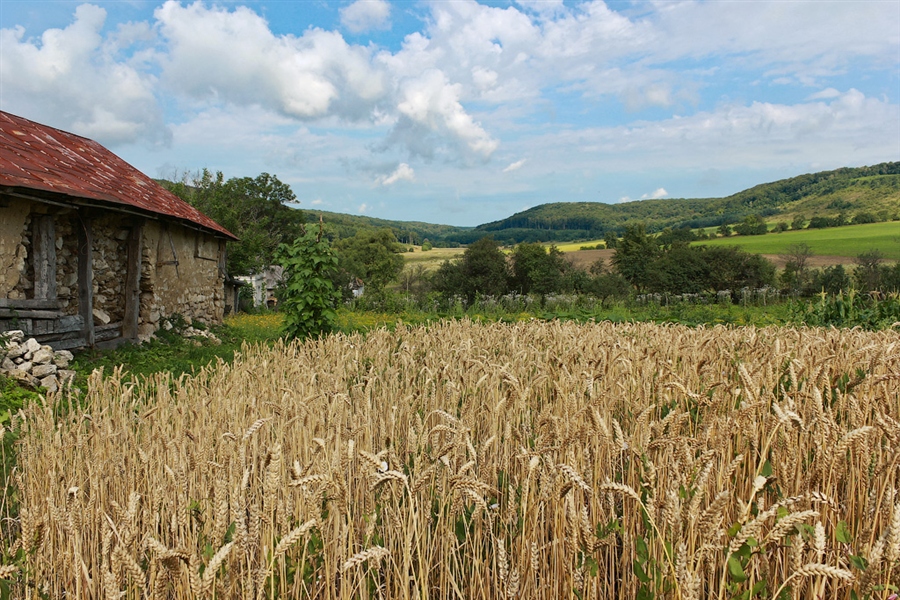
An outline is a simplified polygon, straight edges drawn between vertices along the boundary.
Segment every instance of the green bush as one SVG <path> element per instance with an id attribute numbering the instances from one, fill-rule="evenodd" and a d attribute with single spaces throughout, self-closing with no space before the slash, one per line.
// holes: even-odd
<path id="1" fill-rule="evenodd" d="M 795 323 L 813 326 L 832 327 L 859 327 L 869 330 L 888 329 L 900 323 L 900 295 L 894 294 L 882 297 L 877 294 L 863 295 L 851 289 L 848 293 L 833 294 L 821 293 L 816 301 L 792 305 L 791 316 Z"/>
<path id="2" fill-rule="evenodd" d="M 284 325 L 285 334 L 289 337 L 298 338 L 321 335 L 334 329 L 337 315 L 334 308 L 340 297 L 330 277 L 336 271 L 338 260 L 327 239 L 323 235 L 321 223 L 318 232 L 305 232 L 290 245 L 279 245 L 277 256 L 283 269 L 283 287 L 280 292 L 280 301 L 279 305 L 285 316 Z"/>

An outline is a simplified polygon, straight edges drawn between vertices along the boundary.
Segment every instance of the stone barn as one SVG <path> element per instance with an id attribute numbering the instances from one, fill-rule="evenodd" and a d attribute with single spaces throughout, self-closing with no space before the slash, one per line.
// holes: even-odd
<path id="1" fill-rule="evenodd" d="M 175 314 L 210 324 L 222 321 L 225 304 L 225 242 L 237 239 L 231 233 L 96 142 L 0 111 L 0 332 L 17 329 L 56 349 L 115 345 L 123 341 L 148 339 L 159 327 L 162 319 Z"/>

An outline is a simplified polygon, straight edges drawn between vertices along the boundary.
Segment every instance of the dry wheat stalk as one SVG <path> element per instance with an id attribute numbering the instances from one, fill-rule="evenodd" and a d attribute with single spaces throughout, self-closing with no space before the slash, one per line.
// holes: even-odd
<path id="1" fill-rule="evenodd" d="M 390 551 L 383 547 L 375 546 L 352 556 L 342 564 L 340 571 L 345 572 L 369 560 L 378 561 L 390 555 Z"/>

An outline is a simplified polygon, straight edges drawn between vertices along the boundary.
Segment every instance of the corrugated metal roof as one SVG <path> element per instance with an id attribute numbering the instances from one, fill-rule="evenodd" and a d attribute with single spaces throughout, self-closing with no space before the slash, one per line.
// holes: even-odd
<path id="1" fill-rule="evenodd" d="M 0 111 L 0 185 L 59 194 L 73 198 L 90 200 L 130 207 L 186 221 L 231 239 L 237 239 L 234 235 L 211 219 L 99 144 L 89 139 Z"/>

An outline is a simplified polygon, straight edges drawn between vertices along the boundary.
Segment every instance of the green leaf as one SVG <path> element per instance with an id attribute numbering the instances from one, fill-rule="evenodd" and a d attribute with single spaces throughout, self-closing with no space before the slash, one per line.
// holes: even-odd
<path id="1" fill-rule="evenodd" d="M 855 555 L 849 555 L 848 558 L 852 566 L 857 569 L 861 571 L 865 571 L 868 565 L 867 561 L 864 557 Z"/>
<path id="2" fill-rule="evenodd" d="M 636 545 L 636 552 L 639 557 L 644 560 L 641 562 L 646 562 L 649 557 L 649 553 L 647 545 L 645 540 L 641 537 L 637 537 L 635 541 Z"/>
<path id="3" fill-rule="evenodd" d="M 760 475 L 767 478 L 771 476 L 773 472 L 773 469 L 770 461 L 766 460 L 760 472 Z"/>
<path id="4" fill-rule="evenodd" d="M 651 579 L 645 572 L 641 563 L 637 558 L 633 562 L 633 570 L 636 576 L 641 582 L 646 583 L 650 583 Z"/>
<path id="5" fill-rule="evenodd" d="M 587 569 L 590 576 L 592 577 L 596 577 L 598 573 L 599 569 L 599 565 L 595 559 L 590 556 L 586 556 L 584 561 L 584 565 Z"/>
<path id="6" fill-rule="evenodd" d="M 728 564 L 727 564 L 729 573 L 733 580 L 739 583 L 746 581 L 748 578 L 740 561 L 737 556 L 731 555 L 728 560 Z"/>
<path id="7" fill-rule="evenodd" d="M 651 590 L 646 586 L 640 586 L 634 600 L 654 600 L 654 596 Z"/>
<path id="8" fill-rule="evenodd" d="M 735 537 L 742 528 L 742 524 L 739 522 L 737 522 L 728 528 L 727 533 L 729 537 Z"/>
<path id="9" fill-rule="evenodd" d="M 836 538 L 838 542 L 845 543 L 851 543 L 852 537 L 850 533 L 846 522 L 842 520 L 838 522 L 836 529 Z"/>

